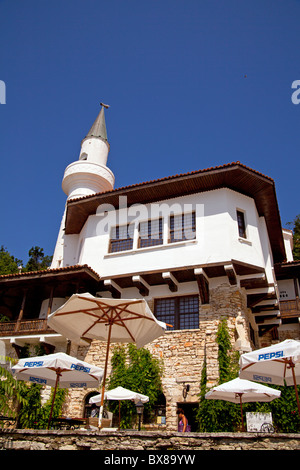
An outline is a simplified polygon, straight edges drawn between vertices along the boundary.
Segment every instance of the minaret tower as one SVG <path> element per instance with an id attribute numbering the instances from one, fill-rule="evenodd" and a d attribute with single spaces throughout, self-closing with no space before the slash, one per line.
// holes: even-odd
<path id="1" fill-rule="evenodd" d="M 68 165 L 63 176 L 62 187 L 67 196 L 67 201 L 73 199 L 95 194 L 101 192 L 112 190 L 114 186 L 114 176 L 112 172 L 106 165 L 110 146 L 107 139 L 107 134 L 105 120 L 104 109 L 110 106 L 101 103 L 101 109 L 96 119 L 88 133 L 81 143 L 81 148 L 78 160 Z M 66 208 L 61 223 L 53 258 L 51 268 L 57 268 L 77 264 L 78 260 L 72 257 L 68 252 L 66 238 L 69 237 L 69 244 L 73 245 L 76 240 L 70 240 L 77 235 L 65 235 L 64 231 L 66 212 Z"/>
<path id="2" fill-rule="evenodd" d="M 106 166 L 109 151 L 110 147 L 107 139 L 107 135 L 104 112 L 104 108 L 109 108 L 101 102 L 101 109 L 95 121 L 87 135 L 82 141 L 81 145 L 81 149 L 78 161 L 72 163 L 66 168 L 63 179 L 62 184 L 63 191 L 67 194 L 68 199 L 72 199 L 89 195 L 113 189 L 114 183 L 114 176 L 110 169 Z"/>

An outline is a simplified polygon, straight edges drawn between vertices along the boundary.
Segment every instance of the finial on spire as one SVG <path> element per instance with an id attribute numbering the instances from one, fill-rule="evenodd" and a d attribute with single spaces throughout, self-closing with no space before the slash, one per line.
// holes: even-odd
<path id="1" fill-rule="evenodd" d="M 111 106 L 107 104 L 105 104 L 101 102 L 100 105 L 107 109 Z"/>

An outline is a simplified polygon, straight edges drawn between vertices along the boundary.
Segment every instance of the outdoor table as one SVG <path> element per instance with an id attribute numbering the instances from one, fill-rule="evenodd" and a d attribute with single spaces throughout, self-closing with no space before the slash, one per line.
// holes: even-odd
<path id="1" fill-rule="evenodd" d="M 86 423 L 86 419 L 76 418 L 57 417 L 59 418 L 53 418 L 51 421 L 51 426 L 49 427 L 56 429 L 62 429 L 60 430 L 67 429 L 65 430 L 73 429 L 77 429 L 85 425 Z"/>

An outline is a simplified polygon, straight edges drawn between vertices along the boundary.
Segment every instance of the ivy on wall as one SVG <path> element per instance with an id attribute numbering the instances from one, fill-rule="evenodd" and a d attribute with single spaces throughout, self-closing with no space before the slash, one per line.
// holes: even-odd
<path id="1" fill-rule="evenodd" d="M 148 350 L 144 348 L 139 349 L 132 343 L 127 345 L 118 345 L 114 348 L 111 361 L 112 369 L 108 389 L 112 389 L 118 386 L 121 386 L 130 390 L 149 396 L 149 402 L 144 404 L 143 421 L 151 421 L 152 409 L 157 402 L 162 392 L 161 376 L 163 367 L 161 362 L 152 356 Z M 127 428 L 132 426 L 133 422 L 136 418 L 136 409 L 135 404 L 128 400 L 124 400 L 120 402 L 121 410 L 121 428 Z M 108 407 L 114 414 L 119 415 L 119 406 L 118 402 L 108 401 Z"/>
<path id="2" fill-rule="evenodd" d="M 41 393 L 43 386 L 34 383 L 26 387 L 23 395 L 24 403 L 19 413 L 18 418 L 19 428 L 40 429 L 47 429 L 52 403 L 54 388 L 51 388 L 51 393 L 49 398 L 43 406 L 41 403 Z M 57 388 L 56 394 L 53 407 L 52 418 L 60 417 L 62 409 L 68 390 Z"/>
<path id="3" fill-rule="evenodd" d="M 233 432 L 240 424 L 240 410 L 237 406 L 232 406 L 232 403 L 219 400 L 206 400 L 205 395 L 209 390 L 207 386 L 206 365 L 206 361 L 204 361 L 201 378 L 200 389 L 200 401 L 196 419 L 198 423 L 198 430 L 201 432 Z M 236 372 L 238 361 L 236 353 L 231 351 L 231 345 L 229 332 L 226 319 L 222 319 L 219 324 L 216 339 L 218 346 L 219 380 L 219 384 L 229 381 L 237 376 Z"/>
<path id="4" fill-rule="evenodd" d="M 196 419 L 198 423 L 198 431 L 203 432 L 233 432 L 241 430 L 241 415 L 239 406 L 230 402 L 219 400 L 205 400 L 205 394 L 210 390 L 207 386 L 206 367 L 206 362 L 204 361 L 201 378 L 199 399 L 200 397 L 200 401 Z M 272 413 L 273 424 L 277 432 L 300 432 L 300 421 L 295 394 L 294 387 L 290 386 L 274 386 L 272 387 L 281 391 L 281 397 L 268 403 L 247 403 L 243 404 L 243 412 L 257 412 Z M 224 383 L 238 377 L 239 367 L 239 353 L 232 350 L 229 332 L 226 319 L 222 319 L 219 324 L 216 340 L 218 345 L 219 380 L 219 384 Z M 300 392 L 300 387 L 298 386 L 299 394 Z"/>

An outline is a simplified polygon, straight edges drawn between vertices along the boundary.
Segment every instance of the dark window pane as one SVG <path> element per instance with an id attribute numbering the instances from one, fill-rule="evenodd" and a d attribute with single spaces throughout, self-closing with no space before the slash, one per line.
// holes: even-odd
<path id="1" fill-rule="evenodd" d="M 190 213 L 177 215 L 175 215 L 170 217 L 170 242 L 174 242 L 195 239 L 196 235 L 195 218 L 195 212 Z"/>
<path id="2" fill-rule="evenodd" d="M 154 246 L 158 245 L 163 244 L 162 221 L 162 219 L 157 219 L 155 220 L 149 220 L 145 222 L 140 222 L 140 230 L 139 247 L 141 248 L 150 246 Z"/>
<path id="3" fill-rule="evenodd" d="M 240 211 L 237 211 L 237 218 L 238 226 L 239 236 L 243 238 L 246 238 L 246 231 L 245 222 L 244 213 Z"/>
<path id="4" fill-rule="evenodd" d="M 191 296 L 187 297 L 179 297 L 179 305 L 180 325 L 180 329 L 197 328 L 199 327 L 199 301 L 198 296 Z"/>
<path id="5" fill-rule="evenodd" d="M 157 319 L 173 326 L 172 328 L 168 327 L 167 329 L 175 329 L 175 298 L 170 298 L 166 299 L 160 299 L 156 300 L 155 311 L 155 315 Z"/>
<path id="6" fill-rule="evenodd" d="M 157 319 L 172 325 L 173 327 L 167 329 L 194 329 L 199 328 L 199 297 L 197 296 L 176 297 L 163 299 L 157 299 L 155 303 L 155 315 Z"/>
<path id="7" fill-rule="evenodd" d="M 130 225 L 126 225 L 113 227 L 111 231 L 110 250 L 111 253 L 116 252 L 130 250 L 133 246 L 133 242 L 134 226 L 129 224 Z"/>

